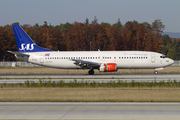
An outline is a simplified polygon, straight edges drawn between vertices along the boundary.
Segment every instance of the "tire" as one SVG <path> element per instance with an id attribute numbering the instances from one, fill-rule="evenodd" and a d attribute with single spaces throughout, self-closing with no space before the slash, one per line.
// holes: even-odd
<path id="1" fill-rule="evenodd" d="M 89 70 L 89 73 L 88 71 L 89 75 L 93 75 L 94 74 L 94 70 Z"/>

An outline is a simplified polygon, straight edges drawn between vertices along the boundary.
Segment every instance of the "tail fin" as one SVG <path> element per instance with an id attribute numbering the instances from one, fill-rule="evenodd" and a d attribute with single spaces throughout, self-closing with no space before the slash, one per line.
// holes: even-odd
<path id="1" fill-rule="evenodd" d="M 53 51 L 48 49 L 42 48 L 40 47 L 35 44 L 34 42 L 27 34 L 20 26 L 19 24 L 15 24 L 13 25 L 12 25 L 14 33 L 16 40 L 16 41 L 18 48 L 19 52 L 38 52 L 49 51 Z"/>

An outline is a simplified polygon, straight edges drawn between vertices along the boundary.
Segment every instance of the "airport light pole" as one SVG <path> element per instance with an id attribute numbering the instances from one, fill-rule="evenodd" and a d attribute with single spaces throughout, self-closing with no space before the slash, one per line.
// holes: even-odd
<path id="1" fill-rule="evenodd" d="M 91 50 L 91 41 L 90 43 L 90 52 Z"/>

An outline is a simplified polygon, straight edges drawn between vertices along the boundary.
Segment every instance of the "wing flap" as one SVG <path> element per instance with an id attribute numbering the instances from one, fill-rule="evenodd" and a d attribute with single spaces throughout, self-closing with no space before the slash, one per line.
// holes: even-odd
<path id="1" fill-rule="evenodd" d="M 72 61 L 76 61 L 73 63 L 81 68 L 96 68 L 100 66 L 100 63 L 93 62 L 89 61 L 80 60 L 72 59 Z"/>

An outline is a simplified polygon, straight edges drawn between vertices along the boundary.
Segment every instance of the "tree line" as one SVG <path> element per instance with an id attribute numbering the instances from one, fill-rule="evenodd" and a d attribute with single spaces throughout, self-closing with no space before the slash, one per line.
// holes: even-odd
<path id="1" fill-rule="evenodd" d="M 123 51 L 127 50 L 146 51 L 150 51 L 159 52 L 164 54 L 174 59 L 179 59 L 179 57 L 176 57 L 179 53 L 180 46 L 179 39 L 172 39 L 167 35 L 161 35 L 165 27 L 159 18 L 150 24 L 147 22 L 139 23 L 136 21 L 127 21 L 124 25 L 120 22 L 120 18 L 115 24 L 111 24 L 103 22 L 99 24 L 96 16 L 90 24 L 88 18 L 86 19 L 84 23 L 75 22 L 71 24 L 67 22 L 67 23 L 54 26 L 50 24 L 48 24 L 45 20 L 43 25 L 34 24 L 33 26 L 28 24 L 21 25 L 22 27 L 38 46 L 50 49 L 56 51 L 88 51 L 90 50 L 95 51 L 99 50 L 104 51 Z M 4 26 L 0 26 L 0 42 L 1 40 L 0 49 L 0 61 L 15 61 L 16 59 L 13 54 L 7 53 L 7 50 L 18 51 L 14 35 L 13 30 L 11 25 L 6 25 Z M 89 47 L 91 43 L 91 48 Z M 17 24 L 19 23 L 14 23 Z"/>

